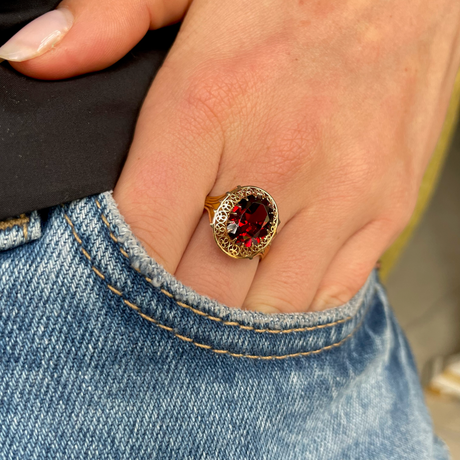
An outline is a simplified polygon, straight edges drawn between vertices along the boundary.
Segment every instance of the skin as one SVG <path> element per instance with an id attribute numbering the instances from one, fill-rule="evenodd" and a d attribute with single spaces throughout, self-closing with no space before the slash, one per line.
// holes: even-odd
<path id="1" fill-rule="evenodd" d="M 439 135 L 460 60 L 460 2 L 454 0 L 365 1 L 300 0 L 228 1 L 204 0 L 183 1 L 125 0 L 67 0 L 60 4 L 74 12 L 75 24 L 58 46 L 39 57 L 13 65 L 17 70 L 35 78 L 52 79 L 65 78 L 107 67 L 125 54 L 150 30 L 184 19 L 179 35 L 150 89 L 140 114 L 128 159 L 113 194 L 121 212 L 150 255 L 187 286 L 231 306 L 268 312 L 299 312 L 325 309 L 345 303 L 359 290 L 380 257 L 406 225 L 413 211 L 422 177 Z M 281 225 L 265 260 L 232 260 L 216 246 L 203 205 L 207 195 L 219 195 L 239 185 L 256 185 L 270 192 L 279 206 Z"/>

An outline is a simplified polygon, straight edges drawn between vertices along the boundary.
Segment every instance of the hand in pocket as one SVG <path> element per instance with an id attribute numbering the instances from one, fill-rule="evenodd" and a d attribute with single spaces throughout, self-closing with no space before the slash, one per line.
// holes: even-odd
<path id="1" fill-rule="evenodd" d="M 226 305 L 269 312 L 289 312 L 325 309 L 348 301 L 361 287 L 380 256 L 407 224 L 415 204 L 420 183 L 441 127 L 459 60 L 460 3 L 456 0 L 411 1 L 353 2 L 268 0 L 264 2 L 194 0 L 163 2 L 153 0 L 125 1 L 64 0 L 60 5 L 65 13 L 53 12 L 36 20 L 0 49 L 0 56 L 25 61 L 12 63 L 16 69 L 32 77 L 50 79 L 63 78 L 107 67 L 128 52 L 147 31 L 185 18 L 179 33 L 142 106 L 128 160 L 113 194 L 122 213 L 151 256 L 184 283 Z M 220 195 L 239 185 L 255 185 L 268 191 L 278 203 L 281 225 L 265 260 L 232 260 L 216 246 L 203 205 L 207 195 Z"/>

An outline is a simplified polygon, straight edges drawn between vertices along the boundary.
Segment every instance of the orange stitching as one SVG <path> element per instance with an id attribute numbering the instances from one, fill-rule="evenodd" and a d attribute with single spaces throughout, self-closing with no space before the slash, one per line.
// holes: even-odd
<path id="1" fill-rule="evenodd" d="M 72 231 L 72 233 L 75 238 L 80 245 L 80 248 L 82 252 L 87 259 L 91 261 L 91 257 L 87 251 L 83 248 L 81 240 L 78 236 L 76 232 L 72 221 L 68 218 L 67 214 L 64 213 L 64 215 L 65 219 L 70 226 Z M 100 277 L 104 280 L 105 279 L 104 275 L 97 270 L 93 265 L 92 267 L 93 271 Z M 64 208 L 64 207 L 61 203 L 61 207 Z"/>
<path id="2" fill-rule="evenodd" d="M 73 235 L 77 241 L 81 244 L 82 244 L 82 241 L 81 240 L 75 231 L 73 231 Z"/>
<path id="3" fill-rule="evenodd" d="M 122 293 L 107 283 L 107 287 L 113 292 L 122 298 L 123 302 L 132 307 L 136 307 L 135 309 L 141 317 L 151 322 L 160 328 L 168 331 L 181 340 L 191 343 L 199 348 L 206 349 L 218 354 L 227 354 L 233 357 L 242 358 L 268 360 L 278 360 L 295 357 L 312 355 L 340 346 L 356 332 L 364 321 L 365 315 L 362 318 L 352 331 L 344 338 L 340 341 L 316 350 L 314 350 L 283 355 L 272 355 L 268 356 L 248 355 L 238 353 L 234 353 L 227 350 L 215 349 L 208 345 L 199 343 L 190 338 L 177 333 L 173 328 L 162 324 L 155 319 L 141 312 L 139 307 L 135 305 L 123 298 Z M 76 233 L 73 223 L 64 211 L 63 211 L 65 219 L 69 224 L 72 230 L 74 237 Z M 94 266 L 92 266 L 93 271 L 103 276 Z"/>
<path id="4" fill-rule="evenodd" d="M 24 216 L 27 219 L 25 223 L 24 221 L 23 228 L 24 237 L 25 241 L 27 241 L 28 233 L 28 229 L 27 225 L 29 222 L 29 217 L 26 217 L 25 214 L 23 214 L 19 217 L 23 218 Z"/>
<path id="5" fill-rule="evenodd" d="M 67 214 L 64 213 L 65 221 L 66 219 L 67 223 L 71 226 L 72 231 L 74 231 L 74 226 L 72 222 L 67 215 Z M 61 206 L 64 208 L 64 207 L 62 204 Z"/>
<path id="6" fill-rule="evenodd" d="M 224 325 L 229 326 L 235 326 L 245 330 L 254 331 L 252 332 L 260 333 L 283 334 L 301 332 L 316 330 L 330 327 L 350 321 L 354 316 L 349 316 L 343 319 L 321 325 L 306 327 L 295 328 L 279 330 L 277 329 L 258 329 L 252 326 L 248 326 L 234 321 L 223 320 L 222 318 L 213 316 L 175 299 L 173 294 L 162 288 L 161 292 L 174 300 L 179 305 L 190 310 L 194 313 L 207 318 L 213 321 L 220 322 Z M 110 229 L 110 225 L 106 217 L 101 212 L 100 216 L 102 220 L 107 227 L 109 231 L 111 239 L 116 242 L 121 253 L 129 260 L 129 256 L 123 248 L 121 248 L 119 241 Z M 152 280 L 141 273 L 139 268 L 134 268 L 138 272 L 151 284 Z M 96 204 L 99 209 L 103 208 L 96 198 Z"/>
<path id="7" fill-rule="evenodd" d="M 30 221 L 30 217 L 25 214 L 21 214 L 18 218 L 9 219 L 4 221 L 0 221 L 0 230 L 5 230 L 9 228 L 12 228 L 16 226 L 22 226 L 22 228 L 24 236 L 24 240 L 27 241 L 28 233 L 28 229 L 27 225 Z"/>
<path id="8" fill-rule="evenodd" d="M 92 265 L 92 269 L 101 279 L 105 280 L 105 276 L 98 270 L 93 266 Z"/>
<path id="9" fill-rule="evenodd" d="M 107 285 L 107 286 L 111 291 L 120 296 L 122 296 L 122 293 L 118 290 L 112 286 L 108 284 Z"/>
<path id="10" fill-rule="evenodd" d="M 0 230 L 4 230 L 15 226 L 21 226 L 28 223 L 29 221 L 29 217 L 25 217 L 27 216 L 25 214 L 21 214 L 18 218 L 10 219 L 2 221 L 0 221 Z"/>
<path id="11" fill-rule="evenodd" d="M 140 308 L 136 305 L 132 303 L 125 299 L 123 299 L 124 303 L 128 305 L 130 307 L 137 311 L 140 311 Z"/>
<path id="12" fill-rule="evenodd" d="M 162 292 L 169 297 L 173 298 L 173 294 L 172 294 L 167 291 L 163 289 L 161 289 L 161 293 Z"/>
<path id="13" fill-rule="evenodd" d="M 106 226 L 110 227 L 110 225 L 107 219 L 104 215 L 101 214 L 101 217 L 103 221 Z"/>

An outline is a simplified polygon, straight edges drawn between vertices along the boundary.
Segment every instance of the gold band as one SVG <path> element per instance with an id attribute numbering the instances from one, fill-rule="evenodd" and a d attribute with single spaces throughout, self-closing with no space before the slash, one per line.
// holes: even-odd
<path id="1" fill-rule="evenodd" d="M 225 194 L 217 196 L 207 196 L 204 207 L 208 212 L 210 223 L 212 223 L 214 216 L 215 212 L 219 207 L 223 198 L 230 192 L 225 193 Z"/>

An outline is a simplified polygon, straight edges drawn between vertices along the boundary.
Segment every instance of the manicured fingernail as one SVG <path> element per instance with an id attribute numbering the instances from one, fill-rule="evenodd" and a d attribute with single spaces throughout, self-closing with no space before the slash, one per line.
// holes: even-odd
<path id="1" fill-rule="evenodd" d="M 25 26 L 0 48 L 0 58 L 10 61 L 15 61 L 19 62 L 28 60 L 36 57 L 46 52 L 62 40 L 65 35 L 70 29 L 73 23 L 73 14 L 66 8 L 59 8 L 43 15 L 37 18 Z"/>

